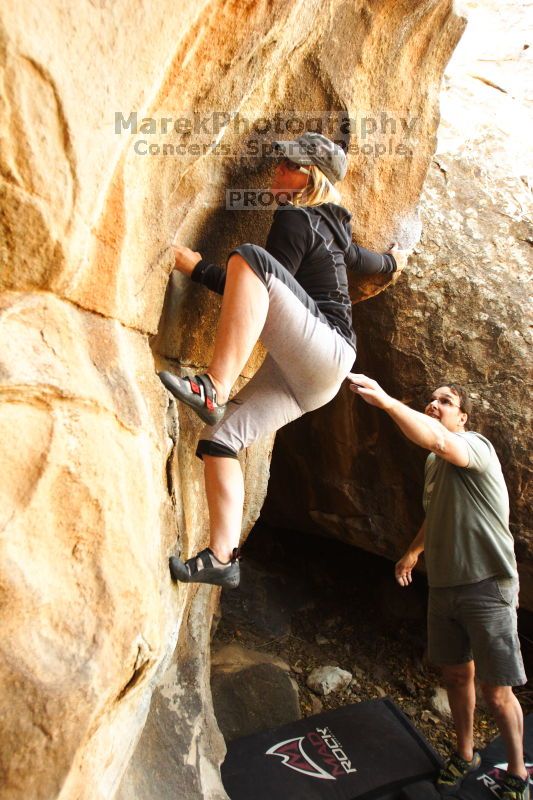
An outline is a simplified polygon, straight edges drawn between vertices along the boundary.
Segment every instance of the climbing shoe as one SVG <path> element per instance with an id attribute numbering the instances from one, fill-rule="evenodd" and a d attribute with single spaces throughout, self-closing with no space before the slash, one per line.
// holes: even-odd
<path id="1" fill-rule="evenodd" d="M 472 760 L 468 761 L 463 759 L 456 751 L 449 756 L 436 781 L 436 786 L 441 796 L 453 795 L 460 786 L 464 778 L 470 773 L 478 769 L 481 763 L 481 758 L 478 752 L 474 752 Z"/>
<path id="2" fill-rule="evenodd" d="M 206 548 L 193 557 L 184 562 L 177 557 L 170 557 L 169 562 L 170 573 L 173 580 L 188 583 L 203 583 L 215 585 L 230 589 L 238 587 L 240 579 L 240 568 L 239 564 L 240 554 L 236 547 L 233 551 L 230 561 L 220 563 L 210 548 Z"/>
<path id="3" fill-rule="evenodd" d="M 197 375 L 193 378 L 189 377 L 182 378 L 167 371 L 158 372 L 159 378 L 170 393 L 176 398 L 191 407 L 206 424 L 214 425 L 220 421 L 224 415 L 226 408 L 226 404 L 221 405 L 217 404 L 216 391 L 208 374 Z"/>
<path id="4" fill-rule="evenodd" d="M 507 774 L 503 780 L 501 787 L 501 792 L 500 796 L 501 800 L 529 800 L 530 796 L 529 785 L 529 779 L 523 779 L 518 776 L 510 774 Z"/>

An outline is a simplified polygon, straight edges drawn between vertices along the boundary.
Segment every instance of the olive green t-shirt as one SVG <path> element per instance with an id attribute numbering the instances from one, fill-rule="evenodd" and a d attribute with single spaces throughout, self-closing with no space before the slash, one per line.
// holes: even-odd
<path id="1" fill-rule="evenodd" d="M 458 467 L 431 452 L 426 461 L 423 505 L 426 512 L 425 555 L 429 586 L 434 587 L 448 587 L 474 583 L 493 576 L 516 577 L 517 571 L 513 537 L 509 529 L 509 499 L 499 460 L 491 443 L 481 434 L 470 431 L 456 434 L 466 441 L 469 453 L 468 467 Z"/>

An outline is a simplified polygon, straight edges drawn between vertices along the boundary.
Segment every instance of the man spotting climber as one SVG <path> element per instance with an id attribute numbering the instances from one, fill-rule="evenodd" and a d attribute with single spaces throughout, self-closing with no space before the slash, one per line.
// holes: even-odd
<path id="1" fill-rule="evenodd" d="M 509 500 L 499 461 L 491 443 L 481 434 L 464 430 L 472 408 L 466 390 L 456 384 L 445 384 L 434 391 L 422 415 L 387 394 L 374 380 L 359 374 L 349 374 L 350 388 L 368 403 L 385 411 L 411 441 L 431 452 L 426 461 L 424 495 L 425 521 L 405 554 L 396 565 L 396 579 L 401 586 L 408 586 L 420 554 L 424 551 L 429 585 L 428 626 L 429 659 L 441 667 L 455 727 L 457 746 L 438 776 L 436 785 L 442 795 L 455 795 L 464 777 L 480 766 L 480 755 L 474 750 L 473 725 L 475 702 L 475 673 L 480 682 L 485 700 L 494 717 L 506 746 L 508 767 L 500 796 L 501 800 L 524 800 L 529 797 L 529 783 L 523 755 L 523 713 L 511 687 L 525 684 L 526 680 L 517 632 L 518 577 L 512 536 L 508 526 Z"/>

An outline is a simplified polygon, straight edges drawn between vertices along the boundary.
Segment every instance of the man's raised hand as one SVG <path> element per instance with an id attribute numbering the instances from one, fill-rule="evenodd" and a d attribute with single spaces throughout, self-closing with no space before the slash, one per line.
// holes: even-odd
<path id="1" fill-rule="evenodd" d="M 357 374 L 351 373 L 346 377 L 350 384 L 350 390 L 359 395 L 369 404 L 385 410 L 389 409 L 396 401 L 383 390 L 376 381 L 362 374 Z"/>

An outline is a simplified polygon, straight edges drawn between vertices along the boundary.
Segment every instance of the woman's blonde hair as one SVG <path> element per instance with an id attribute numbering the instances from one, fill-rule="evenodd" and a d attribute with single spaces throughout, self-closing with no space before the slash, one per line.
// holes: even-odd
<path id="1" fill-rule="evenodd" d="M 306 165 L 305 167 L 310 173 L 307 185 L 302 191 L 294 194 L 292 198 L 292 204 L 296 206 L 316 206 L 324 203 L 331 202 L 339 204 L 341 201 L 341 197 L 340 193 L 320 169 L 320 168 L 314 165 Z"/>

